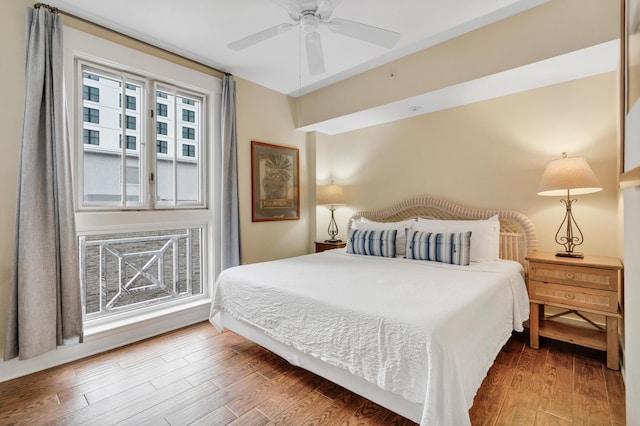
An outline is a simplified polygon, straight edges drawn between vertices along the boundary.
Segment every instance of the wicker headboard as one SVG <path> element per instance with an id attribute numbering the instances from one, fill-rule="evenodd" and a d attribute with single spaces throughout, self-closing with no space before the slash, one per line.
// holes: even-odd
<path id="1" fill-rule="evenodd" d="M 487 219 L 497 214 L 500 221 L 500 258 L 518 261 L 526 268 L 525 256 L 537 249 L 537 239 L 534 225 L 528 217 L 521 213 L 509 210 L 493 210 L 464 207 L 445 200 L 433 197 L 424 196 L 412 198 L 385 209 L 357 212 L 350 218 L 347 228 L 351 228 L 352 221 L 362 217 L 379 222 L 394 222 L 418 217 L 436 219 L 456 220 L 473 219 Z"/>

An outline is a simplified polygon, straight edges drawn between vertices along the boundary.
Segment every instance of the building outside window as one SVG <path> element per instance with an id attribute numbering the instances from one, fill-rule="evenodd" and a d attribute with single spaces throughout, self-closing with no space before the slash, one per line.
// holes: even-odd
<path id="1" fill-rule="evenodd" d="M 99 124 L 100 120 L 99 119 L 99 110 L 94 108 L 84 107 L 83 110 L 83 121 L 89 123 L 94 123 Z"/>
<path id="2" fill-rule="evenodd" d="M 183 109 L 182 112 L 182 120 L 186 122 L 189 122 L 194 123 L 195 121 L 195 111 L 192 111 L 187 109 Z"/>
<path id="3" fill-rule="evenodd" d="M 93 145 L 99 145 L 99 131 L 95 130 L 87 129 L 83 129 L 83 142 L 84 144 Z"/>
<path id="4" fill-rule="evenodd" d="M 157 140 L 156 143 L 156 152 L 158 153 L 167 154 L 168 152 L 168 142 L 163 140 Z"/>
<path id="5" fill-rule="evenodd" d="M 156 129 L 157 127 L 156 133 L 160 135 L 167 135 L 168 133 L 168 128 L 167 123 L 161 122 L 157 122 Z"/>
<path id="6" fill-rule="evenodd" d="M 137 125 L 137 121 L 135 116 L 131 116 L 127 115 L 126 118 L 126 127 L 127 129 L 136 130 Z"/>
<path id="7" fill-rule="evenodd" d="M 99 88 L 86 85 L 84 85 L 83 88 L 83 99 L 86 100 L 94 102 L 99 102 Z"/>
<path id="8" fill-rule="evenodd" d="M 130 110 L 136 110 L 137 99 L 135 96 L 131 96 L 127 95 L 126 98 L 126 108 Z"/>
<path id="9" fill-rule="evenodd" d="M 193 145 L 187 144 L 183 144 L 182 147 L 182 151 L 183 156 L 188 157 L 195 157 L 195 146 Z"/>
<path id="10" fill-rule="evenodd" d="M 185 127 L 187 126 L 183 127 L 182 128 L 182 137 L 185 139 L 194 140 L 195 138 L 195 129 L 190 127 Z"/>
<path id="11" fill-rule="evenodd" d="M 129 150 L 136 150 L 136 144 L 137 146 L 136 140 L 136 136 L 127 135 L 126 138 L 126 149 Z M 121 149 L 122 145 L 122 139 L 120 136 L 120 141 L 119 146 Z"/>
<path id="12" fill-rule="evenodd" d="M 168 106 L 165 104 L 161 103 L 157 103 L 156 112 L 157 110 L 157 115 L 161 117 L 167 117 L 168 115 Z"/>

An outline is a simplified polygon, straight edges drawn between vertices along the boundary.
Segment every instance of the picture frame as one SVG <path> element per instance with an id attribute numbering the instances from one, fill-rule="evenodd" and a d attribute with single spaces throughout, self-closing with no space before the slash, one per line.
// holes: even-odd
<path id="1" fill-rule="evenodd" d="M 291 220 L 298 220 L 300 216 L 299 183 L 299 150 L 295 148 L 277 145 L 256 141 L 251 141 L 252 201 L 252 222 Z"/>

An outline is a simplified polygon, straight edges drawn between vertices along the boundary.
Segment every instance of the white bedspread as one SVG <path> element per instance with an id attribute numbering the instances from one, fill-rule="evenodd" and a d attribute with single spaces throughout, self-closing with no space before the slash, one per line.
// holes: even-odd
<path id="1" fill-rule="evenodd" d="M 432 262 L 353 255 L 343 250 L 332 250 L 316 254 L 231 268 L 221 274 L 215 286 L 210 320 L 218 329 L 225 329 L 218 313 L 224 311 L 237 319 L 260 329 L 273 338 L 333 365 L 344 369 L 387 391 L 398 394 L 412 402 L 424 404 L 421 425 L 469 425 L 468 412 L 476 392 L 499 351 L 514 330 L 522 331 L 522 323 L 528 318 L 529 308 L 521 264 L 509 261 L 473 264 L 463 267 Z"/>

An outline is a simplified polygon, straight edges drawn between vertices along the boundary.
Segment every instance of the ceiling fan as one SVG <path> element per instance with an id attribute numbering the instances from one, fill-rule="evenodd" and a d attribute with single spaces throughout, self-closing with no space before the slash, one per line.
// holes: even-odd
<path id="1" fill-rule="evenodd" d="M 333 32 L 384 47 L 391 48 L 395 45 L 400 37 L 399 33 L 362 23 L 339 18 L 330 19 L 335 8 L 340 4 L 343 0 L 270 0 L 285 9 L 294 23 L 282 23 L 232 42 L 227 46 L 232 50 L 237 51 L 245 49 L 258 43 L 286 32 L 298 26 L 306 34 L 305 41 L 309 71 L 311 75 L 318 75 L 324 73 L 325 67 L 321 39 L 318 29 L 321 25 L 327 26 Z"/>

